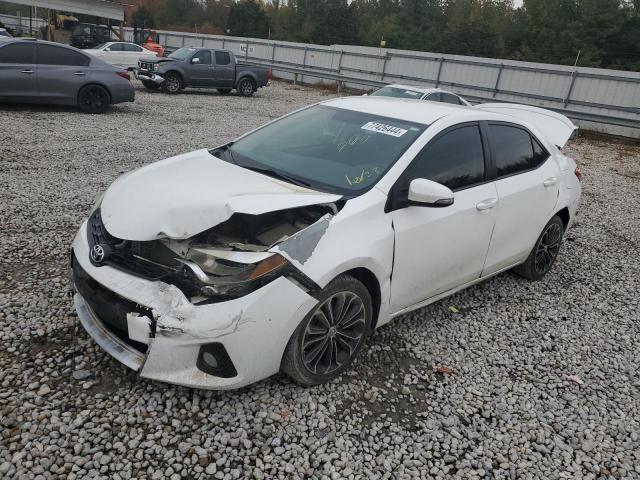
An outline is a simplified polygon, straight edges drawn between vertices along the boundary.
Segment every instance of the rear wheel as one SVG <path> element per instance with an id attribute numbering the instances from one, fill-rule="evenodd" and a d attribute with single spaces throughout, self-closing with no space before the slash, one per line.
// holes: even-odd
<path id="1" fill-rule="evenodd" d="M 221 94 L 225 94 L 225 95 L 230 93 L 232 89 L 228 88 L 217 88 L 217 91 Z"/>
<path id="2" fill-rule="evenodd" d="M 252 96 L 255 91 L 255 85 L 252 79 L 248 78 L 244 78 L 240 80 L 240 81 L 237 87 L 237 91 L 243 96 L 248 97 Z"/>
<path id="3" fill-rule="evenodd" d="M 298 383 L 304 385 L 313 385 L 326 382 L 336 377 L 349 368 L 364 344 L 372 326 L 372 302 L 368 290 L 359 280 L 347 275 L 342 275 L 331 282 L 318 296 L 318 304 L 303 320 L 290 339 L 283 356 L 281 370 Z"/>
<path id="4" fill-rule="evenodd" d="M 526 278 L 533 280 L 539 280 L 549 272 L 558 255 L 561 244 L 564 228 L 562 220 L 559 216 L 555 216 L 546 224 L 533 249 L 524 263 L 514 268 L 514 272 Z"/>
<path id="5" fill-rule="evenodd" d="M 142 81 L 143 86 L 148 89 L 156 91 L 157 90 L 160 88 L 160 85 L 152 81 Z"/>
<path id="6" fill-rule="evenodd" d="M 179 93 L 182 88 L 182 80 L 178 73 L 170 72 L 164 75 L 165 81 L 162 85 L 162 88 L 165 93 L 174 94 Z"/>
<path id="7" fill-rule="evenodd" d="M 88 85 L 81 89 L 78 96 L 78 106 L 84 113 L 97 114 L 103 113 L 107 111 L 110 105 L 110 96 L 108 91 L 103 87 L 99 85 Z"/>

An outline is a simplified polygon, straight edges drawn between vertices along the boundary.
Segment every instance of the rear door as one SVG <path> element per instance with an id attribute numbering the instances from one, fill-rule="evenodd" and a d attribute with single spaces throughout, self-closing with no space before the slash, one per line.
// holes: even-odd
<path id="1" fill-rule="evenodd" d="M 36 50 L 38 91 L 41 98 L 51 102 L 76 105 L 79 89 L 91 79 L 90 57 L 78 51 L 65 47 L 39 43 Z"/>
<path id="2" fill-rule="evenodd" d="M 215 82 L 214 73 L 215 71 L 213 63 L 213 58 L 211 50 L 198 50 L 191 58 L 189 68 L 190 83 L 194 86 L 213 86 Z"/>
<path id="3" fill-rule="evenodd" d="M 31 99 L 37 96 L 36 68 L 35 61 L 35 42 L 11 42 L 4 45 L 0 44 L 0 97 L 14 99 Z"/>
<path id="4" fill-rule="evenodd" d="M 491 163 L 495 173 L 498 198 L 496 223 L 483 275 L 494 273 L 522 261 L 528 256 L 543 228 L 554 213 L 558 197 L 560 172 L 558 164 L 537 139 L 525 128 L 515 124 L 500 122 L 489 122 L 484 125 L 489 141 L 491 156 Z"/>
<path id="5" fill-rule="evenodd" d="M 215 51 L 215 79 L 217 87 L 225 87 L 232 88 L 235 82 L 236 72 L 235 64 L 232 61 L 230 53 L 226 51 Z"/>

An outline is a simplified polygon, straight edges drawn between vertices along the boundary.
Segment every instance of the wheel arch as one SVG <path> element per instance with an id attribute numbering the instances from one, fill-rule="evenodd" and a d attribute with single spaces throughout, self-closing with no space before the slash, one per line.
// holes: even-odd
<path id="1" fill-rule="evenodd" d="M 241 82 L 241 81 L 247 78 L 251 80 L 254 84 L 254 88 L 257 88 L 257 76 L 252 72 L 243 72 L 237 79 L 235 85 L 236 89 Z"/>
<path id="2" fill-rule="evenodd" d="M 184 88 L 185 84 L 185 77 L 184 73 L 177 69 L 173 68 L 162 73 L 163 78 L 164 76 L 172 73 L 178 75 L 180 79 L 183 86 Z"/>
<path id="3" fill-rule="evenodd" d="M 563 230 L 566 231 L 568 224 L 569 226 L 570 218 L 570 213 L 568 207 L 565 206 L 554 214 L 559 217 L 560 217 L 563 223 Z"/>
<path id="4" fill-rule="evenodd" d="M 380 284 L 375 274 L 370 270 L 364 267 L 357 267 L 344 272 L 340 275 L 348 275 L 353 277 L 360 281 L 367 289 L 371 297 L 372 303 L 372 318 L 373 320 L 372 329 L 376 328 L 379 319 L 381 303 L 381 289 Z"/>

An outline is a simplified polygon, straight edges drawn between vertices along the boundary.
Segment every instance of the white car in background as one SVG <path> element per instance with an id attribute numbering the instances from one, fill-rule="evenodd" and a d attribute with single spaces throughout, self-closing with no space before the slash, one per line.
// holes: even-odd
<path id="1" fill-rule="evenodd" d="M 534 281 L 543 277 L 556 261 L 563 236 L 574 220 L 581 195 L 581 174 L 575 162 L 560 151 L 576 128 L 568 118 L 545 109 L 509 104 L 466 107 L 384 97 L 348 97 L 330 100 L 286 115 L 227 144 L 209 150 L 203 149 L 157 162 L 121 176 L 108 188 L 78 232 L 71 249 L 76 312 L 84 328 L 104 350 L 145 378 L 206 389 L 240 388 L 281 371 L 306 386 L 328 381 L 347 370 L 373 330 L 397 316 L 426 305 L 508 269 Z"/>
<path id="2" fill-rule="evenodd" d="M 113 65 L 120 66 L 131 69 L 137 67 L 139 60 L 144 57 L 157 56 L 155 52 L 130 42 L 107 42 L 90 49 L 83 49 L 84 52 L 97 57 Z"/>
<path id="3" fill-rule="evenodd" d="M 437 88 L 427 88 L 416 86 L 393 84 L 382 87 L 368 95 L 371 96 L 380 96 L 396 98 L 402 98 L 433 101 L 452 104 L 454 105 L 471 106 L 466 100 L 454 93 Z"/>
<path id="4" fill-rule="evenodd" d="M 8 41 L 13 40 L 14 37 L 4 28 L 0 28 L 0 42 Z"/>

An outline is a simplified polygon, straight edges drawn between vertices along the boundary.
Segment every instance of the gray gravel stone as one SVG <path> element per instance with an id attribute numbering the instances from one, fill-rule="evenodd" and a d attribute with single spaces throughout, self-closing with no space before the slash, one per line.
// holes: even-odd
<path id="1" fill-rule="evenodd" d="M 448 478 L 543 479 L 640 478 L 640 419 L 637 412 L 640 383 L 640 147 L 616 141 L 578 137 L 564 150 L 581 165 L 585 175 L 583 204 L 574 227 L 567 233 L 558 263 L 544 280 L 530 283 L 508 272 L 434 304 L 402 316 L 375 332 L 352 371 L 333 383 L 305 389 L 277 376 L 236 392 L 197 391 L 139 379 L 98 347 L 78 324 L 68 293 L 68 248 L 81 221 L 87 216 L 96 197 L 123 172 L 175 154 L 218 145 L 293 109 L 331 97 L 334 93 L 275 82 L 250 99 L 198 90 L 171 97 L 138 89 L 136 103 L 116 106 L 109 114 L 90 116 L 63 107 L 3 106 L 0 110 L 0 272 L 0 476 L 12 478 L 150 478 L 381 479 Z M 571 374 L 581 378 L 582 386 L 566 380 Z"/>

